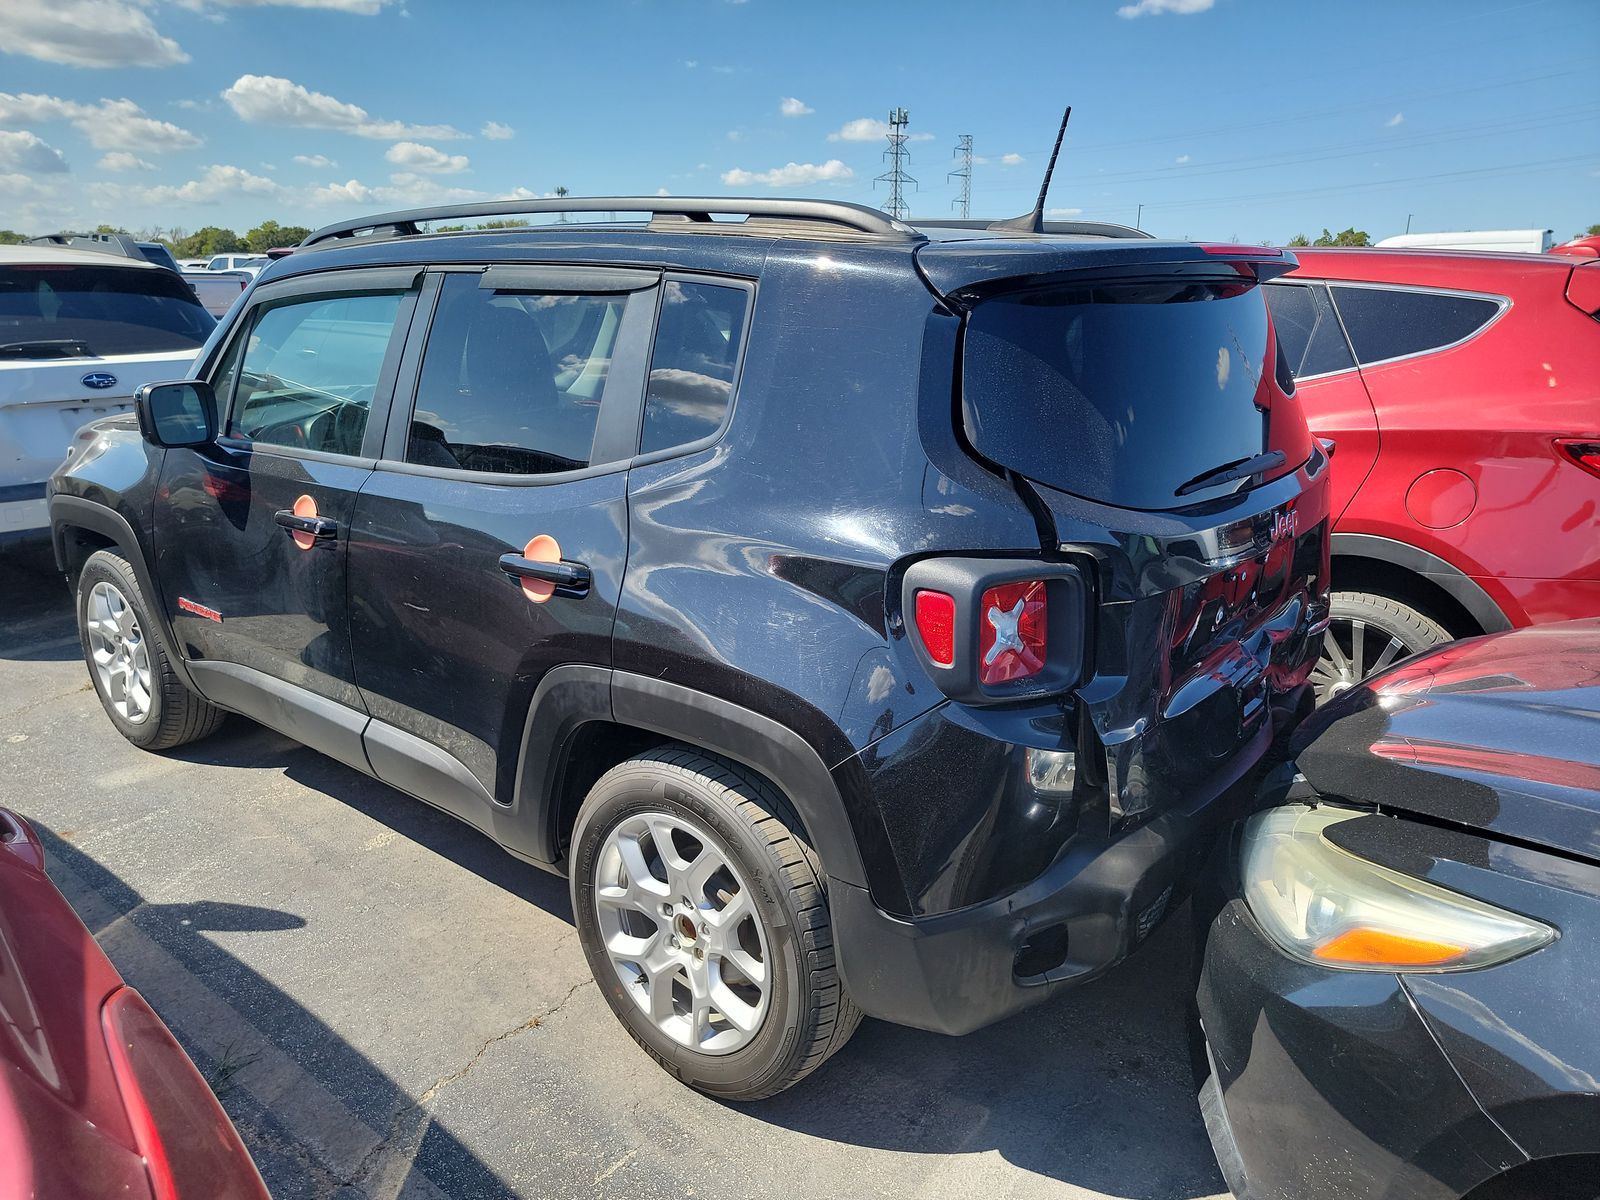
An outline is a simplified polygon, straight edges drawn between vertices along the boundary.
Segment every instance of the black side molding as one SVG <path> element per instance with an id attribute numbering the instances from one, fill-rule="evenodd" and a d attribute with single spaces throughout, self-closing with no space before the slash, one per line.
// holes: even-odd
<path id="1" fill-rule="evenodd" d="M 1331 557 L 1358 557 L 1384 562 L 1424 576 L 1442 589 L 1463 606 L 1486 634 L 1511 629 L 1511 622 L 1482 587 L 1463 572 L 1442 558 L 1406 543 L 1370 534 L 1336 533 L 1331 538 Z"/>

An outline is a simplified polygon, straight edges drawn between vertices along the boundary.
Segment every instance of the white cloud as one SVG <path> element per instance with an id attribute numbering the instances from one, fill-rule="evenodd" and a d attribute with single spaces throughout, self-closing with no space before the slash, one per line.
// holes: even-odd
<path id="1" fill-rule="evenodd" d="M 1191 156 L 1187 154 L 1184 154 L 1179 156 L 1174 160 L 1176 164 L 1180 165 L 1189 163 L 1191 160 Z"/>
<path id="2" fill-rule="evenodd" d="M 833 182 L 851 179 L 854 175 L 852 169 L 838 159 L 831 159 L 822 164 L 800 163 L 793 162 L 764 172 L 753 172 L 737 168 L 724 172 L 720 178 L 725 185 L 740 186 L 759 184 L 771 187 L 783 187 L 825 182 Z"/>
<path id="3" fill-rule="evenodd" d="M 687 59 L 683 61 L 683 66 L 687 69 L 693 70 L 699 66 L 698 60 Z"/>
<path id="4" fill-rule="evenodd" d="M 1215 5 L 1215 0 L 1137 0 L 1136 3 L 1123 5 L 1117 9 L 1118 16 L 1127 19 L 1165 14 L 1190 15 L 1210 10 Z"/>
<path id="5" fill-rule="evenodd" d="M 858 118 L 845 123 L 840 129 L 827 135 L 828 141 L 866 142 L 877 141 L 886 137 L 890 130 L 887 122 L 872 118 Z M 933 140 L 934 134 L 923 132 L 908 135 L 907 141 L 917 142 Z"/>
<path id="6" fill-rule="evenodd" d="M 29 131 L 0 131 L 0 173 L 53 174 L 65 173 L 70 169 L 62 152 Z"/>
<path id="7" fill-rule="evenodd" d="M 331 183 L 314 189 L 306 202 L 319 207 L 358 205 L 370 208 L 375 206 L 404 207 L 485 199 L 491 198 L 488 192 L 447 186 L 434 179 L 407 172 L 391 174 L 389 185 L 369 186 L 353 178 L 343 183 Z M 520 186 L 514 192 L 495 198 L 506 199 L 532 199 L 535 194 Z"/>
<path id="8" fill-rule="evenodd" d="M 95 148 L 103 150 L 132 149 L 155 152 L 193 148 L 202 142 L 199 137 L 177 125 L 148 117 L 137 104 L 127 99 L 104 99 L 95 104 L 87 104 L 42 94 L 13 94 L 0 92 L 0 126 L 11 126 L 61 120 L 70 121 L 84 134 Z"/>
<path id="9" fill-rule="evenodd" d="M 154 165 L 132 153 L 124 151 L 114 151 L 104 155 L 97 164 L 100 169 L 111 171 L 149 171 L 155 169 Z"/>
<path id="10" fill-rule="evenodd" d="M 779 110 L 781 115 L 785 117 L 799 117 L 812 114 L 815 110 L 796 97 L 786 97 L 781 100 Z"/>
<path id="11" fill-rule="evenodd" d="M 405 141 L 394 144 L 384 155 L 388 162 L 417 171 L 439 174 L 459 173 L 468 169 L 470 162 L 466 155 L 448 155 L 436 148 L 415 142 Z"/>
<path id="12" fill-rule="evenodd" d="M 1081 215 L 1084 210 L 1080 207 L 1063 207 L 1045 209 L 1044 216 L 1047 218 L 1073 218 Z"/>
<path id="13" fill-rule="evenodd" d="M 199 178 L 177 185 L 160 185 L 143 189 L 137 197 L 144 203 L 155 205 L 182 203 L 205 205 L 246 196 L 279 198 L 285 194 L 285 190 L 274 181 L 237 166 L 217 164 L 204 167 Z"/>
<path id="14" fill-rule="evenodd" d="M 0 53 L 23 55 L 51 63 L 82 67 L 167 66 L 190 61 L 190 56 L 172 39 L 158 33 L 143 5 L 122 0 L 7 0 Z"/>
<path id="15" fill-rule="evenodd" d="M 247 74 L 239 77 L 221 96 L 242 120 L 253 123 L 304 128 L 329 129 L 374 139 L 425 138 L 444 140 L 466 137 L 462 132 L 448 125 L 416 126 L 397 121 L 375 119 L 363 108 L 308 89 L 285 78 Z"/>
<path id="16" fill-rule="evenodd" d="M 889 132 L 889 125 L 881 120 L 863 117 L 846 122 L 840 129 L 827 135 L 828 141 L 866 142 L 882 140 Z"/>
<path id="17" fill-rule="evenodd" d="M 658 187 L 654 195 L 665 197 L 671 195 L 671 193 L 666 187 Z"/>
<path id="18" fill-rule="evenodd" d="M 1404 122 L 1404 118 L 1403 113 L 1398 112 L 1385 122 L 1385 126 L 1390 128 L 1398 126 Z"/>
<path id="19" fill-rule="evenodd" d="M 1012 152 L 1002 155 L 1000 159 L 1001 164 L 1005 166 L 1014 166 L 1022 164 L 1025 160 L 1021 154 Z"/>
<path id="20" fill-rule="evenodd" d="M 480 132 L 481 136 L 489 140 L 508 140 L 514 137 L 515 131 L 511 126 L 491 120 L 485 123 Z"/>
<path id="21" fill-rule="evenodd" d="M 298 164 L 319 169 L 337 166 L 337 162 L 320 153 L 310 155 L 298 154 L 293 156 L 293 161 Z"/>

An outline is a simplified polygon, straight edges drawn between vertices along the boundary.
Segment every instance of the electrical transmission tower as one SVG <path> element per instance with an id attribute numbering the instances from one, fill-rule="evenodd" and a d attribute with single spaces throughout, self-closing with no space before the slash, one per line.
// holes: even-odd
<path id="1" fill-rule="evenodd" d="M 959 135 L 954 154 L 960 165 L 958 169 L 947 174 L 947 179 L 956 179 L 960 181 L 960 192 L 957 198 L 952 202 L 952 206 L 958 209 L 961 219 L 970 218 L 971 183 L 973 156 L 973 136 L 969 134 Z"/>
<path id="2" fill-rule="evenodd" d="M 889 195 L 883 210 L 900 221 L 909 217 L 909 206 L 905 199 L 906 184 L 916 187 L 917 181 L 906 173 L 903 166 L 909 159 L 909 153 L 906 147 L 909 118 L 905 108 L 895 108 L 889 115 L 888 147 L 882 156 L 892 165 L 888 171 L 874 179 L 874 186 L 881 182 L 889 185 Z"/>

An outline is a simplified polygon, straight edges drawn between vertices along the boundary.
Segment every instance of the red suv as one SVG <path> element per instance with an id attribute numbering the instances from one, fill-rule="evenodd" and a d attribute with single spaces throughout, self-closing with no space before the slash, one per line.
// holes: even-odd
<path id="1" fill-rule="evenodd" d="M 1367 249 L 1302 249 L 1297 270 L 1266 288 L 1280 343 L 1297 380 L 1298 396 L 1314 432 L 1335 442 L 1332 501 L 1332 618 L 1316 680 L 1323 700 L 1405 655 L 1451 638 L 1600 613 L 1600 265 L 1555 256 Z"/>

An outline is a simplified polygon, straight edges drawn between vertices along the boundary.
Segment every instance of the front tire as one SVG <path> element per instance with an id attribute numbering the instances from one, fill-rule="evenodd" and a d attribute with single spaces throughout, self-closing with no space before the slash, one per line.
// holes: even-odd
<path id="1" fill-rule="evenodd" d="M 1416 653 L 1451 640 L 1451 635 L 1442 625 L 1416 609 L 1380 594 L 1335 591 L 1330 598 L 1330 616 L 1321 656 L 1311 677 L 1319 706 L 1359 684 L 1364 678 Z"/>
<path id="2" fill-rule="evenodd" d="M 625 761 L 607 772 L 591 789 L 574 826 L 570 867 L 573 913 L 589 965 L 612 1010 L 638 1043 L 681 1082 L 724 1100 L 757 1100 L 781 1092 L 811 1073 L 848 1040 L 861 1019 L 838 979 L 822 872 L 811 848 L 798 836 L 783 800 L 765 782 L 720 759 L 680 746 L 665 746 Z"/>
<path id="3" fill-rule="evenodd" d="M 192 692 L 171 668 L 171 656 L 127 558 L 114 551 L 101 549 L 86 560 L 77 583 L 77 612 L 82 650 L 93 684 L 109 719 L 127 740 L 148 751 L 167 750 L 207 736 L 218 728 L 227 715 Z"/>

